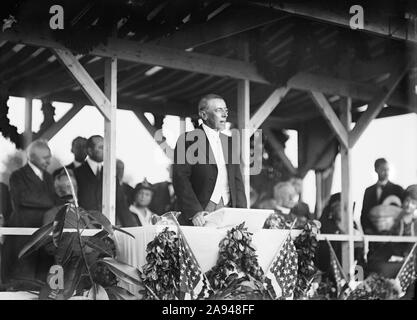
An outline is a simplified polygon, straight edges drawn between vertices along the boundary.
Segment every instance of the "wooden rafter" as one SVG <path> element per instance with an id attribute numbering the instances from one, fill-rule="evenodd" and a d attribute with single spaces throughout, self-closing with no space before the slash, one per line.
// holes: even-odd
<path id="1" fill-rule="evenodd" d="M 39 132 L 35 135 L 35 139 L 42 139 L 49 140 L 53 138 L 71 119 L 73 119 L 76 114 L 82 109 L 83 105 L 81 104 L 75 104 L 56 122 L 50 126 L 50 127 L 45 130 Z"/>
<path id="2" fill-rule="evenodd" d="M 253 2 L 260 6 L 305 17 L 309 19 L 317 20 L 350 28 L 350 20 L 352 16 L 349 12 L 350 4 L 346 3 L 342 5 L 329 5 L 325 2 L 317 1 L 313 2 L 307 1 L 270 1 L 254 0 Z M 417 33 L 409 28 L 413 24 L 407 20 L 402 20 L 400 24 L 397 19 L 381 18 L 379 10 L 369 8 L 364 13 L 366 18 L 364 22 L 364 28 L 360 30 L 400 40 L 404 40 L 417 43 Z"/>
<path id="3" fill-rule="evenodd" d="M 311 91 L 311 96 L 316 105 L 330 127 L 335 133 L 338 139 L 343 146 L 348 147 L 348 132 L 342 124 L 339 119 L 337 115 L 323 94 L 319 92 Z"/>
<path id="4" fill-rule="evenodd" d="M 285 152 L 285 150 L 281 143 L 277 140 L 271 129 L 267 128 L 263 129 L 263 130 L 267 136 L 267 140 L 268 142 L 273 148 L 279 157 L 283 162 L 283 163 L 287 169 L 288 169 L 291 174 L 296 174 L 297 170 L 292 163 L 288 157 Z"/>
<path id="5" fill-rule="evenodd" d="M 250 135 L 252 136 L 253 134 L 262 124 L 278 105 L 283 99 L 289 90 L 287 87 L 282 87 L 273 91 L 271 94 L 259 108 L 251 118 L 250 121 L 250 127 L 251 131 Z"/>
<path id="6" fill-rule="evenodd" d="M 140 111 L 135 109 L 136 110 L 132 110 L 132 111 L 145 128 L 152 137 L 154 137 L 157 130 L 154 126 L 152 126 L 148 119 L 145 117 L 144 113 Z"/>
<path id="7" fill-rule="evenodd" d="M 107 120 L 111 119 L 111 102 L 102 91 L 84 68 L 73 54 L 67 50 L 57 49 L 52 49 L 57 58 L 59 59 L 82 89 L 89 99 L 98 109 Z"/>
<path id="8" fill-rule="evenodd" d="M 234 8 L 228 12 L 224 12 L 220 15 L 202 24 L 193 24 L 175 32 L 171 36 L 156 39 L 149 42 L 149 44 L 173 48 L 185 49 L 189 48 L 193 48 L 216 41 L 278 21 L 288 17 L 288 15 L 266 9 L 257 11 L 254 15 L 252 8 L 241 8 Z"/>
<path id="9" fill-rule="evenodd" d="M 391 74 L 391 75 L 384 89 L 379 93 L 376 96 L 368 106 L 367 110 L 364 113 L 351 131 L 349 135 L 349 146 L 353 147 L 359 139 L 360 137 L 372 121 L 376 118 L 386 102 L 397 86 L 400 81 L 408 70 L 409 65 L 408 63 L 406 67 L 402 67 L 395 72 Z"/>

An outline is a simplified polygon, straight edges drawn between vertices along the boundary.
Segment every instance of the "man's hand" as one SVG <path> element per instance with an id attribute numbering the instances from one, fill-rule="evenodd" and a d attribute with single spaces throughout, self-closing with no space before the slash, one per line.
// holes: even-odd
<path id="1" fill-rule="evenodd" d="M 195 226 L 204 226 L 204 225 L 206 222 L 204 218 L 204 216 L 208 214 L 210 212 L 206 211 L 202 211 L 197 213 L 193 216 L 192 221 Z"/>

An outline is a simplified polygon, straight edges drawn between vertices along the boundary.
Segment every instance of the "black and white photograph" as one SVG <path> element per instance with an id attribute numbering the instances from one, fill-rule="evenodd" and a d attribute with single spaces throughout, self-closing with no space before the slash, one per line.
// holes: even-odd
<path id="1" fill-rule="evenodd" d="M 416 300 L 417 232 L 417 1 L 408 0 L 0 0 L 0 300 L 115 300 L 158 301 L 151 313 L 163 318 L 254 317 L 285 304 L 285 300 Z"/>

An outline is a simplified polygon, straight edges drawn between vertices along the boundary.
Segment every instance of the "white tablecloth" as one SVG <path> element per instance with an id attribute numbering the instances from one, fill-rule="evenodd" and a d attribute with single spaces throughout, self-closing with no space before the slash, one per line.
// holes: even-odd
<path id="1" fill-rule="evenodd" d="M 203 272 L 210 270 L 216 263 L 218 257 L 219 245 L 220 241 L 226 236 L 227 229 L 221 229 L 202 227 L 195 227 L 183 226 L 181 228 L 187 241 L 196 257 Z M 139 268 L 141 270 L 142 266 L 146 264 L 146 247 L 149 242 L 153 240 L 158 232 L 162 231 L 163 227 L 149 226 L 145 227 L 123 228 L 128 232 L 135 236 L 135 240 L 127 235 L 120 232 L 116 232 L 116 238 L 118 245 L 118 259 L 126 263 Z M 268 268 L 288 233 L 288 230 L 266 229 L 262 229 L 253 233 L 253 239 L 252 243 L 258 255 L 258 262 L 265 272 Z M 137 287 L 126 283 L 120 284 L 132 293 L 137 294 Z M 292 231 L 292 238 L 298 235 L 301 231 Z M 170 227 L 175 231 L 176 227 Z"/>

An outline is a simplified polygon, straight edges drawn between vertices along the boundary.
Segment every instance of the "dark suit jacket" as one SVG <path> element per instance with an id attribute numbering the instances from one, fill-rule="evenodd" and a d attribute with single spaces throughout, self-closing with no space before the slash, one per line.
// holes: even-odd
<path id="1" fill-rule="evenodd" d="M 13 172 L 10 178 L 10 189 L 13 211 L 9 225 L 17 227 L 42 227 L 43 216 L 46 211 L 54 206 L 56 198 L 54 188 L 52 176 L 46 172 L 43 173 L 43 182 L 33 171 L 28 164 L 14 172 Z"/>
<path id="2" fill-rule="evenodd" d="M 186 225 L 192 225 L 191 219 L 196 213 L 203 210 L 209 202 L 214 189 L 217 177 L 218 171 L 213 152 L 211 148 L 207 137 L 201 126 L 199 128 L 181 135 L 178 140 L 174 153 L 173 176 L 173 184 L 178 203 L 178 208 L 182 213 L 179 217 L 179 223 Z M 239 163 L 233 164 L 233 162 L 240 162 L 240 157 L 235 151 L 235 147 L 232 151 L 232 139 L 223 134 L 220 134 L 225 158 L 230 194 L 231 206 L 236 207 L 247 208 L 247 203 Z M 188 159 L 186 155 L 192 153 L 197 156 L 194 160 Z"/>
<path id="3" fill-rule="evenodd" d="M 75 175 L 78 187 L 78 191 L 77 193 L 79 206 L 86 210 L 96 210 L 101 211 L 102 207 L 102 173 L 100 177 L 98 177 L 93 173 L 87 161 L 86 160 L 83 164 L 74 170 Z"/>
<path id="4" fill-rule="evenodd" d="M 10 197 L 9 189 L 7 185 L 3 183 L 0 183 L 0 214 L 2 214 L 4 218 L 5 223 L 6 225 L 8 221 L 12 212 L 12 207 Z"/>
<path id="5" fill-rule="evenodd" d="M 370 212 L 373 207 L 378 205 L 382 203 L 388 196 L 393 195 L 399 197 L 403 201 L 403 195 L 404 191 L 402 187 L 398 185 L 392 183 L 388 181 L 384 188 L 383 188 L 381 196 L 379 201 L 377 201 L 377 184 L 372 185 L 365 190 L 361 215 L 361 222 L 363 230 L 367 234 L 375 234 L 377 233 L 374 227 L 371 222 L 369 215 Z"/>
<path id="6" fill-rule="evenodd" d="M 43 224 L 43 219 L 46 212 L 55 205 L 56 198 L 54 189 L 52 176 L 46 172 L 43 173 L 43 181 L 36 175 L 29 165 L 25 166 L 13 172 L 10 178 L 10 189 L 13 211 L 7 226 L 14 227 L 41 227 Z M 45 281 L 44 275 L 46 271 L 42 262 L 45 261 L 41 251 L 37 251 L 22 259 L 18 260 L 18 254 L 30 237 L 31 236 L 6 236 L 2 256 L 2 277 L 5 282 L 15 279 L 22 278 L 37 279 Z"/>
<path id="7" fill-rule="evenodd" d="M 89 166 L 88 162 L 84 162 L 83 164 L 74 170 L 75 175 L 78 187 L 78 198 L 79 206 L 86 210 L 93 210 L 102 211 L 102 190 L 103 170 L 99 178 L 94 174 Z M 123 185 L 122 187 L 116 178 L 116 224 L 125 227 L 129 226 L 129 206 L 125 195 Z"/>

